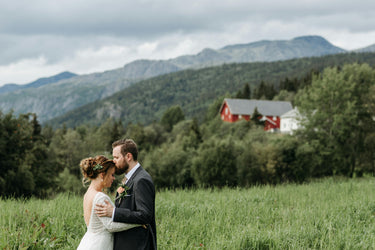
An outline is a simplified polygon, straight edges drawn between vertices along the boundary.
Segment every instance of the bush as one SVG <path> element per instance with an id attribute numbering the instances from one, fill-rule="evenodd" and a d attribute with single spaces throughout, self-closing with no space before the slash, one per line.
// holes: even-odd
<path id="1" fill-rule="evenodd" d="M 83 193 L 84 189 L 82 182 L 75 175 L 71 174 L 68 168 L 64 168 L 64 170 L 60 173 L 56 179 L 56 182 L 58 191 L 76 193 L 74 194 L 79 194 Z"/>
<path id="2" fill-rule="evenodd" d="M 144 164 L 145 168 L 151 175 L 155 184 L 158 188 L 167 187 L 187 187 L 193 185 L 193 180 L 191 176 L 191 159 L 193 154 L 193 150 L 184 150 L 182 145 L 178 141 L 171 144 L 165 144 L 161 147 L 151 152 L 145 156 Z"/>
<path id="3" fill-rule="evenodd" d="M 192 173 L 197 183 L 202 186 L 215 186 L 219 187 L 228 186 L 233 186 L 237 185 L 235 148 L 236 148 L 235 144 L 230 140 L 225 140 L 221 141 L 216 139 L 209 139 L 209 140 L 201 144 L 196 155 L 193 159 L 192 169 Z"/>

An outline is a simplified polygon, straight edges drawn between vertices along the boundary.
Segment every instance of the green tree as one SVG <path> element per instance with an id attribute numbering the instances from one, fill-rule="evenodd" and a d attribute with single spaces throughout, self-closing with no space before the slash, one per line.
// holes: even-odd
<path id="1" fill-rule="evenodd" d="M 204 121 L 206 122 L 210 121 L 216 117 L 219 117 L 219 112 L 222 104 L 224 100 L 224 97 L 220 97 L 216 99 L 215 99 L 209 107 L 208 107 L 206 112 Z"/>
<path id="2" fill-rule="evenodd" d="M 268 143 L 253 142 L 243 149 L 243 153 L 238 157 L 237 162 L 237 170 L 238 181 L 240 185 L 245 187 L 258 184 L 275 183 L 276 165 L 276 148 L 272 145 Z"/>
<path id="3" fill-rule="evenodd" d="M 182 144 L 177 141 L 170 144 L 164 144 L 160 147 L 155 149 L 149 153 L 145 156 L 144 165 L 146 169 L 150 174 L 153 178 L 155 184 L 158 188 L 167 187 L 190 187 L 193 183 L 193 179 L 191 175 L 191 164 L 193 152 L 191 149 L 187 150 L 183 150 Z"/>
<path id="4" fill-rule="evenodd" d="M 261 99 L 272 100 L 273 98 L 277 93 L 277 92 L 275 89 L 273 84 L 271 84 L 267 83 L 262 80 L 258 87 L 255 89 L 254 94 L 254 98 L 257 99 Z"/>
<path id="5" fill-rule="evenodd" d="M 299 136 L 307 141 L 318 141 L 314 144 L 321 157 L 319 171 L 315 172 L 319 176 L 323 175 L 340 174 L 349 176 L 353 176 L 356 166 L 361 166 L 364 160 L 359 157 L 366 149 L 364 146 L 366 136 L 374 131 L 374 125 L 373 114 L 369 109 L 369 103 L 366 103 L 371 85 L 375 82 L 375 71 L 366 64 L 361 65 L 355 64 L 343 66 L 342 70 L 335 68 L 328 68 L 320 75 L 315 75 L 312 81 L 312 85 L 299 92 L 296 98 L 296 104 L 305 119 L 301 122 L 305 129 Z"/>
<path id="6" fill-rule="evenodd" d="M 192 174 L 196 183 L 202 186 L 215 186 L 222 187 L 227 185 L 229 186 L 233 186 L 237 185 L 237 181 L 236 154 L 236 145 L 230 140 L 218 140 L 213 138 L 202 143 L 197 151 L 196 155 L 193 159 L 192 168 Z"/>
<path id="7" fill-rule="evenodd" d="M 58 189 L 58 191 L 63 192 L 70 192 L 74 193 L 79 194 L 83 193 L 84 189 L 84 187 L 82 181 L 76 176 L 71 174 L 68 168 L 64 168 L 64 170 L 58 174 L 58 175 L 54 180 L 56 181 L 56 185 Z"/>
<path id="8" fill-rule="evenodd" d="M 22 114 L 16 117 L 10 112 L 4 116 L 0 111 L 0 189 L 2 195 L 27 196 L 35 194 L 40 195 L 46 194 L 42 190 L 47 190 L 51 183 L 49 179 L 50 173 L 54 170 L 52 166 L 48 165 L 47 157 L 48 155 L 46 146 L 46 142 L 41 134 L 41 127 L 37 120 L 36 114 Z"/>
<path id="9" fill-rule="evenodd" d="M 295 92 L 289 92 L 285 90 L 281 90 L 277 95 L 273 97 L 273 101 L 288 101 L 292 103 L 294 102 L 294 100 Z"/>
<path id="10" fill-rule="evenodd" d="M 239 90 L 236 95 L 236 98 L 243 99 L 250 99 L 251 97 L 251 91 L 250 87 L 248 83 L 246 83 L 245 85 L 244 83 L 243 90 L 241 91 Z"/>
<path id="11" fill-rule="evenodd" d="M 81 174 L 79 166 L 80 161 L 86 157 L 90 155 L 86 148 L 85 144 L 80 135 L 77 131 L 72 129 L 68 129 L 67 131 L 63 130 L 57 130 L 51 142 L 50 149 L 55 156 L 58 163 L 60 172 L 67 168 L 68 168 L 69 172 L 78 178 L 80 178 Z"/>
<path id="12" fill-rule="evenodd" d="M 168 132 L 170 132 L 175 124 L 176 124 L 180 121 L 185 119 L 185 116 L 180 106 L 179 105 L 175 105 L 166 110 L 161 119 L 161 123 L 165 128 Z"/>
<path id="13" fill-rule="evenodd" d="M 117 140 L 121 138 L 121 137 L 124 133 L 124 129 L 121 123 L 116 121 L 111 118 L 108 118 L 104 123 L 100 125 L 93 135 L 90 135 L 94 141 L 96 145 L 92 145 L 96 152 L 104 151 L 111 152 L 112 150 L 112 143 Z"/>
<path id="14" fill-rule="evenodd" d="M 257 107 L 255 107 L 252 115 L 251 116 L 251 123 L 252 121 L 255 125 L 264 127 L 264 124 L 265 122 L 261 120 L 263 116 L 258 110 Z"/>

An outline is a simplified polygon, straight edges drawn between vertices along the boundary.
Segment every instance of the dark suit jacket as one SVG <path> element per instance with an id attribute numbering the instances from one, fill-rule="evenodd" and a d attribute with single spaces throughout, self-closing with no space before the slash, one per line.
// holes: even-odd
<path id="1" fill-rule="evenodd" d="M 139 167 L 128 181 L 126 184 L 129 188 L 126 197 L 120 201 L 116 200 L 116 207 L 113 220 L 116 222 L 120 222 L 147 225 L 147 230 L 143 227 L 136 227 L 125 231 L 114 233 L 114 249 L 117 250 L 124 249 L 128 250 L 143 249 L 157 249 L 156 238 L 155 207 L 155 188 L 151 176 L 141 167 Z"/>

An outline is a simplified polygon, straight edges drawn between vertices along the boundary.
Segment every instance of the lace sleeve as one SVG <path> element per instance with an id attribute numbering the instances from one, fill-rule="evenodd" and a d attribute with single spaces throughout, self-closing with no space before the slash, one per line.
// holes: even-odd
<path id="1" fill-rule="evenodd" d="M 126 230 L 142 225 L 136 224 L 121 223 L 119 222 L 113 222 L 112 218 L 108 217 L 99 217 L 100 220 L 106 229 L 110 232 L 117 232 Z M 96 204 L 105 204 L 105 200 L 109 201 L 113 206 L 113 204 L 111 200 L 110 200 L 108 196 L 102 196 L 97 200 Z"/>

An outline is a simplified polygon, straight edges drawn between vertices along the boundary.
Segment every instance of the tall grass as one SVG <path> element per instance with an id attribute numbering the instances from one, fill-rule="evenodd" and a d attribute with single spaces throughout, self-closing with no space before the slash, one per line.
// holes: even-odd
<path id="1" fill-rule="evenodd" d="M 80 238 L 86 229 L 83 219 L 82 197 L 66 194 L 61 194 L 52 200 L 41 200 L 33 198 L 28 200 L 18 200 L 14 199 L 0 200 L 0 211 L 1 215 L 0 224 L 0 249 L 74 249 L 78 246 Z"/>
<path id="2" fill-rule="evenodd" d="M 375 186 L 375 178 L 351 179 L 335 179 L 331 178 L 303 185 L 292 184 L 277 186 L 264 186 L 245 189 L 229 189 L 165 190 L 157 193 L 156 208 L 158 249 L 328 249 L 375 249 L 375 196 L 371 194 Z M 52 200 L 16 200 L 12 199 L 0 201 L 0 233 L 1 249 L 75 249 L 86 230 L 82 214 L 82 197 L 63 194 Z"/>

